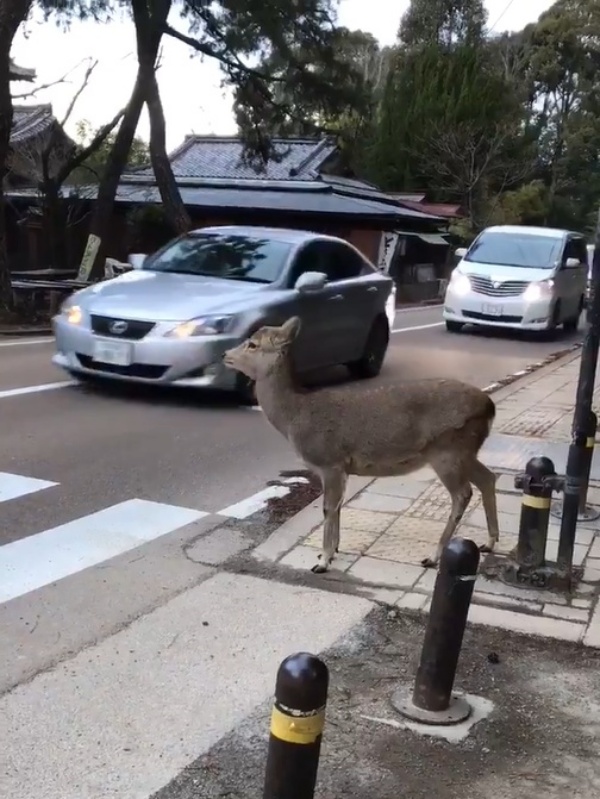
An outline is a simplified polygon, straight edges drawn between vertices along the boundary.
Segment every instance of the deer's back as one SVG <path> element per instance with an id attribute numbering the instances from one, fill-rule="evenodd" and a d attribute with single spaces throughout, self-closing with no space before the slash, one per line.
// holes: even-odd
<path id="1" fill-rule="evenodd" d="M 496 409 L 491 398 L 479 389 L 456 380 L 444 379 L 400 382 L 396 384 L 349 384 L 321 389 L 305 396 L 289 426 L 289 437 L 296 449 L 308 462 L 319 465 L 357 458 L 365 462 L 399 461 L 419 453 L 425 453 L 430 446 L 440 444 L 451 446 L 454 438 L 461 436 L 472 421 L 481 420 L 481 425 L 476 425 L 476 435 L 480 437 L 477 449 L 487 436 Z"/>

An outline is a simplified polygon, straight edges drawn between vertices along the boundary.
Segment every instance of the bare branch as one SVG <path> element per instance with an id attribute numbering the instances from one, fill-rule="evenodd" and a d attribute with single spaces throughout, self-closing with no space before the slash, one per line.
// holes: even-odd
<path id="1" fill-rule="evenodd" d="M 227 54 L 207 44 L 203 43 L 192 37 L 188 36 L 173 28 L 169 24 L 165 24 L 162 32 L 180 41 L 200 53 L 216 60 L 228 68 L 237 72 L 241 72 L 264 81 L 285 83 L 285 78 L 267 74 L 249 67 L 234 54 Z"/>
<path id="2" fill-rule="evenodd" d="M 61 185 L 74 170 L 85 162 L 92 154 L 98 150 L 123 117 L 125 113 L 125 109 L 121 109 L 113 118 L 110 122 L 100 128 L 87 146 L 83 148 L 74 156 L 65 163 L 58 172 L 55 178 L 58 185 Z"/>
<path id="3" fill-rule="evenodd" d="M 59 85 L 70 82 L 67 79 L 69 72 L 53 81 L 38 86 L 27 92 L 16 94 L 12 94 L 12 100 L 20 100 L 29 99 L 36 96 L 40 92 Z"/>
<path id="4" fill-rule="evenodd" d="M 64 126 L 70 117 L 79 98 L 87 86 L 93 72 L 98 65 L 99 61 L 89 59 L 89 63 L 80 86 L 73 96 L 65 113 L 63 118 L 60 123 L 61 127 L 65 127 Z"/>

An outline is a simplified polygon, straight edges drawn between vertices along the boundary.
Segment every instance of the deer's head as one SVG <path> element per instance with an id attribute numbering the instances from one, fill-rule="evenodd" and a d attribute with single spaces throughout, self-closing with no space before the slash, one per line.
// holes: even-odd
<path id="1" fill-rule="evenodd" d="M 238 346 L 225 352 L 223 361 L 227 366 L 244 374 L 253 381 L 266 377 L 288 356 L 289 349 L 300 329 L 300 321 L 298 317 L 292 317 L 280 327 L 265 326 L 261 328 Z"/>

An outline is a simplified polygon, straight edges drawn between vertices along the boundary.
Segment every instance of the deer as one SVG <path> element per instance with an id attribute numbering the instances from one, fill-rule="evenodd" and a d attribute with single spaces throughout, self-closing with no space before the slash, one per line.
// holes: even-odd
<path id="1" fill-rule="evenodd" d="M 499 538 L 496 498 L 496 475 L 478 459 L 478 453 L 490 433 L 495 416 L 495 404 L 490 396 L 478 388 L 455 379 L 434 378 L 388 382 L 348 383 L 307 390 L 298 383 L 291 350 L 301 328 L 300 318 L 293 317 L 280 326 L 263 326 L 240 344 L 224 353 L 224 364 L 254 380 L 256 399 L 269 423 L 287 439 L 297 454 L 322 483 L 324 523 L 322 549 L 311 571 L 317 574 L 327 572 L 339 550 L 340 536 L 340 515 L 349 474 L 371 477 L 405 476 L 426 466 L 431 467 L 450 495 L 451 507 L 449 517 L 434 551 L 420 563 L 427 568 L 437 568 L 443 548 L 453 536 L 472 498 L 474 485 L 481 493 L 488 533 L 487 543 L 479 548 L 483 552 L 493 552 Z"/>

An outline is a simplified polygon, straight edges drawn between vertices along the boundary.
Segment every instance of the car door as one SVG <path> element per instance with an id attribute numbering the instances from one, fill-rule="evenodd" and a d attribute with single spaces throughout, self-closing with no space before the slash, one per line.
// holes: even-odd
<path id="1" fill-rule="evenodd" d="M 588 269 L 589 267 L 587 245 L 583 236 L 573 236 L 572 241 L 573 257 L 578 259 L 580 266 L 571 270 L 573 274 L 572 286 L 573 296 L 574 314 L 580 308 L 581 298 L 585 296 L 587 288 Z"/>
<path id="2" fill-rule="evenodd" d="M 293 352 L 296 368 L 302 372 L 323 367 L 334 363 L 334 347 L 333 339 L 335 332 L 332 322 L 335 316 L 330 312 L 335 301 L 330 298 L 332 293 L 327 285 L 321 291 L 295 292 L 293 296 L 282 310 L 286 316 L 296 315 L 301 319 L 302 325 Z M 299 277 L 306 272 L 320 272 L 327 275 L 327 253 L 323 240 L 311 240 L 299 250 L 287 276 L 287 288 L 293 289 Z"/>
<path id="3" fill-rule="evenodd" d="M 360 254 L 351 246 L 339 241 L 331 240 L 325 243 L 326 258 L 325 265 L 328 282 L 326 286 L 329 301 L 331 318 L 328 326 L 332 340 L 332 363 L 346 363 L 356 360 L 362 355 L 370 327 L 380 305 L 384 308 L 386 284 L 377 273 L 372 271 Z"/>

